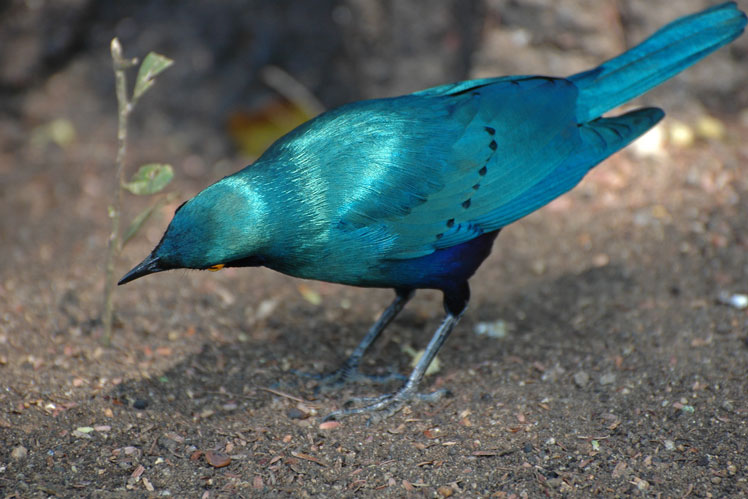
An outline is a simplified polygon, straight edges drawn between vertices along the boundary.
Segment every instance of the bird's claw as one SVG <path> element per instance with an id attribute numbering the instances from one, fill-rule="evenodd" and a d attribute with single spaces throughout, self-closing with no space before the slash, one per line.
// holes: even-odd
<path id="1" fill-rule="evenodd" d="M 415 391 L 415 387 L 406 385 L 401 389 L 393 393 L 376 397 L 356 397 L 348 400 L 344 406 L 348 406 L 358 404 L 364 404 L 359 407 L 346 408 L 334 411 L 325 416 L 324 421 L 335 420 L 348 416 L 366 413 L 372 413 L 366 425 L 388 418 L 401 410 L 410 401 L 415 400 L 431 402 L 437 401 L 450 393 L 444 389 L 429 393 L 420 393 Z"/>
<path id="2" fill-rule="evenodd" d="M 358 383 L 381 384 L 387 383 L 393 381 L 406 381 L 408 377 L 396 372 L 392 372 L 382 375 L 373 375 L 365 374 L 360 372 L 357 365 L 353 365 L 346 362 L 337 369 L 331 372 L 325 373 L 310 373 L 298 371 L 292 371 L 295 375 L 316 380 L 320 383 L 315 389 L 315 393 L 334 391 L 349 383 Z"/>

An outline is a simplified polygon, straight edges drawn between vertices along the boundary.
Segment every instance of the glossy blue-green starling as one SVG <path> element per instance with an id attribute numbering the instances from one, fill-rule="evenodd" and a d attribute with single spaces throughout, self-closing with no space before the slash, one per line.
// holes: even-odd
<path id="1" fill-rule="evenodd" d="M 414 370 L 398 391 L 329 415 L 335 417 L 369 411 L 389 416 L 414 397 L 425 371 L 467 307 L 469 296 L 468 280 L 487 257 L 500 230 L 573 188 L 590 169 L 653 127 L 665 114 L 658 108 L 641 108 L 619 116 L 601 117 L 604 113 L 649 90 L 742 34 L 747 18 L 731 1 L 672 22 L 637 46 L 591 70 L 564 78 L 540 76 L 514 76 L 482 79 L 445 85 L 398 97 L 356 102 L 325 113 L 280 138 L 253 164 L 213 184 L 179 207 L 159 244 L 146 259 L 123 277 L 120 285 L 151 273 L 180 268 L 205 269 L 260 265 L 293 276 L 358 286 L 393 288 L 397 296 L 342 367 L 324 378 L 336 383 L 358 376 L 361 356 L 419 288 L 442 290 L 446 315 Z"/>

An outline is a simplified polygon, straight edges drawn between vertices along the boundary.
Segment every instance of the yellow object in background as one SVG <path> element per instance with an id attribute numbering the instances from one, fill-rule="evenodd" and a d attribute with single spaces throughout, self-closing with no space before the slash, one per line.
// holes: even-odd
<path id="1" fill-rule="evenodd" d="M 314 116 L 300 106 L 286 99 L 278 97 L 271 100 L 261 107 L 251 111 L 238 111 L 229 116 L 228 127 L 229 133 L 238 148 L 244 155 L 255 158 L 260 156 L 274 141 Z"/>

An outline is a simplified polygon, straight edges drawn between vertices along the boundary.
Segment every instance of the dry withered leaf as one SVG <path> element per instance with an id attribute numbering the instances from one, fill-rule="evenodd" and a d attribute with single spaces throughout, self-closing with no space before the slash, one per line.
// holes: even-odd
<path id="1" fill-rule="evenodd" d="M 314 462 L 319 465 L 325 467 L 328 465 L 316 457 L 310 455 L 298 452 L 292 452 L 292 455 L 295 457 L 313 462 Z"/>
<path id="2" fill-rule="evenodd" d="M 616 465 L 612 473 L 612 477 L 614 478 L 618 478 L 623 475 L 624 471 L 626 470 L 627 464 L 623 461 L 619 461 Z"/>
<path id="3" fill-rule="evenodd" d="M 439 436 L 440 430 L 439 428 L 432 428 L 425 430 L 423 433 L 426 438 L 431 439 L 437 438 Z"/>
<path id="4" fill-rule="evenodd" d="M 401 424 L 398 427 L 394 428 L 389 428 L 387 431 L 391 434 L 400 434 L 404 432 L 405 428 L 405 423 Z"/>
<path id="5" fill-rule="evenodd" d="M 156 490 L 155 489 L 151 482 L 146 477 L 142 477 L 142 482 L 145 488 L 150 492 L 154 492 Z"/>
<path id="6" fill-rule="evenodd" d="M 341 424 L 341 423 L 337 421 L 328 421 L 324 422 L 319 425 L 319 429 L 324 430 L 329 430 L 337 428 L 342 425 Z"/>
<path id="7" fill-rule="evenodd" d="M 224 453 L 210 450 L 204 453 L 206 461 L 212 466 L 218 468 L 228 466 L 231 462 L 231 457 Z"/>
<path id="8" fill-rule="evenodd" d="M 140 477 L 143 473 L 145 469 L 143 465 L 138 465 L 131 475 L 131 478 L 136 479 Z"/>

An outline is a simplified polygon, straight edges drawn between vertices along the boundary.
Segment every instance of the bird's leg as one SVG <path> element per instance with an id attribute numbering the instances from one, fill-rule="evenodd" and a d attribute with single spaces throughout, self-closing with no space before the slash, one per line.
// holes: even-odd
<path id="1" fill-rule="evenodd" d="M 327 415 L 324 420 L 335 419 L 346 416 L 368 412 L 373 412 L 372 419 L 383 419 L 397 412 L 409 401 L 416 398 L 420 400 L 431 401 L 437 400 L 446 394 L 446 390 L 441 390 L 428 394 L 417 393 L 417 388 L 429 366 L 466 309 L 469 298 L 469 289 L 466 283 L 456 288 L 454 293 L 445 293 L 444 303 L 447 314 L 444 320 L 437 330 L 426 348 L 424 353 L 411 373 L 406 383 L 396 392 L 378 397 L 352 399 L 352 402 L 368 404 L 361 407 L 337 410 Z"/>
<path id="2" fill-rule="evenodd" d="M 385 418 L 399 411 L 406 403 L 414 398 L 429 401 L 437 400 L 446 393 L 445 389 L 428 394 L 420 394 L 416 390 L 426 371 L 439 349 L 447 338 L 461 317 L 448 314 L 432 338 L 425 352 L 411 373 L 407 381 L 399 391 L 393 393 L 373 398 L 358 398 L 351 401 L 370 404 L 361 407 L 337 410 L 327 415 L 324 420 L 336 419 L 346 416 L 368 412 L 375 412 L 377 418 Z"/>
<path id="3" fill-rule="evenodd" d="M 404 376 L 397 373 L 382 376 L 361 374 L 358 370 L 362 357 L 383 331 L 402 310 L 415 293 L 410 289 L 397 289 L 395 298 L 392 302 L 384 311 L 377 321 L 370 329 L 348 358 L 344 361 L 340 367 L 334 371 L 324 374 L 311 374 L 298 373 L 320 381 L 320 389 L 327 390 L 338 388 L 347 382 L 358 381 L 364 381 L 382 383 L 394 380 L 403 380 Z"/>

